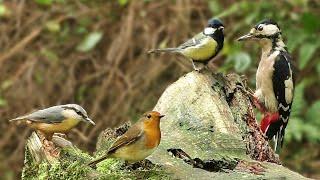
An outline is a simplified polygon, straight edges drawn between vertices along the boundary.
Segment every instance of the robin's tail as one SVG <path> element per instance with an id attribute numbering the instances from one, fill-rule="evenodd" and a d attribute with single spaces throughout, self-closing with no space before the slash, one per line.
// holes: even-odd
<path id="1" fill-rule="evenodd" d="M 104 160 L 108 158 L 109 156 L 109 154 L 105 155 L 99 158 L 88 163 L 87 165 L 91 167 L 95 167 L 95 165 Z"/>
<path id="2" fill-rule="evenodd" d="M 154 53 L 169 52 L 176 52 L 180 49 L 176 48 L 166 48 L 162 49 L 153 49 L 148 51 L 149 55 L 150 53 Z"/>

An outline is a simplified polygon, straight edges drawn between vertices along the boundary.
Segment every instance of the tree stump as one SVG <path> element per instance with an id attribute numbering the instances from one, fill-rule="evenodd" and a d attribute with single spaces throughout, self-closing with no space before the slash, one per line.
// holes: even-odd
<path id="1" fill-rule="evenodd" d="M 38 156 L 38 151 L 27 151 L 23 178 L 37 178 L 41 176 L 58 178 L 103 179 L 117 178 L 138 179 L 213 179 L 276 179 L 307 179 L 302 176 L 282 166 L 265 139 L 255 119 L 249 97 L 245 91 L 245 86 L 240 77 L 234 74 L 225 75 L 216 74 L 206 70 L 200 73 L 195 71 L 189 73 L 182 77 L 167 88 L 158 101 L 154 109 L 165 115 L 161 122 L 162 139 L 158 149 L 142 163 L 138 163 L 136 167 L 126 167 L 121 160 L 113 159 L 108 159 L 98 164 L 96 170 L 84 165 L 94 158 L 74 147 L 63 149 L 61 158 L 52 164 L 47 161 L 42 161 L 40 165 L 35 163 L 44 157 L 32 158 Z M 108 129 L 100 134 L 95 155 L 99 156 L 105 152 L 116 137 L 124 132 L 127 126 L 114 130 Z M 36 144 L 32 135 L 28 141 L 28 145 Z"/>

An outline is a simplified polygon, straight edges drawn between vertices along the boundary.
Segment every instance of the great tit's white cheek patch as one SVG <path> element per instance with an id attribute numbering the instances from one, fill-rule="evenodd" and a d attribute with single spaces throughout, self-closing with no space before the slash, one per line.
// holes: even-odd
<path id="1" fill-rule="evenodd" d="M 204 30 L 204 34 L 207 35 L 215 34 L 213 33 L 217 30 L 211 27 L 206 27 Z"/>
<path id="2" fill-rule="evenodd" d="M 277 26 L 272 24 L 270 24 L 265 26 L 264 26 L 263 30 L 263 34 L 270 35 L 277 33 L 279 30 Z"/>

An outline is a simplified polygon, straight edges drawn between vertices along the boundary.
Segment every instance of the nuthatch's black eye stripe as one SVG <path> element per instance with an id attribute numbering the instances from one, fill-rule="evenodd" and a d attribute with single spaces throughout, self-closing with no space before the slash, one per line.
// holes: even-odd
<path id="1" fill-rule="evenodd" d="M 82 112 L 77 109 L 73 107 L 69 107 L 67 106 L 63 108 L 68 109 L 69 109 L 74 111 L 83 118 L 87 118 L 87 116 L 82 113 Z"/>

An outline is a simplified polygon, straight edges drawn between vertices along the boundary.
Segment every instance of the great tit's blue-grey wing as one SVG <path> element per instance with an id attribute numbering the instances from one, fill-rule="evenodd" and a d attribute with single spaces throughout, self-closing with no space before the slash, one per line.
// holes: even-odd
<path id="1" fill-rule="evenodd" d="M 176 49 L 178 49 L 182 50 L 187 48 L 189 47 L 193 47 L 201 44 L 201 43 L 203 39 L 208 38 L 208 36 L 204 35 L 202 31 L 201 33 L 199 33 L 192 38 L 188 40 L 182 44 Z"/>
<path id="2" fill-rule="evenodd" d="M 62 122 L 65 118 L 62 114 L 63 108 L 62 106 L 54 106 L 46 109 L 40 110 L 39 110 L 27 115 L 23 116 L 10 120 L 10 121 L 29 120 L 35 122 L 54 123 L 58 123 Z"/>
<path id="3" fill-rule="evenodd" d="M 200 33 L 193 38 L 191 39 L 179 46 L 179 52 L 190 59 L 191 59 L 195 62 L 199 62 L 206 63 L 213 57 L 218 53 L 217 49 L 218 43 L 214 39 L 209 36 L 202 33 Z"/>
<path id="4" fill-rule="evenodd" d="M 167 48 L 159 49 L 155 49 L 148 51 L 148 53 L 165 52 L 179 52 L 184 49 L 188 47 L 195 46 L 201 43 L 201 40 L 206 37 L 203 33 L 202 31 L 201 33 L 200 33 L 196 35 L 191 39 L 188 40 L 182 44 L 175 48 Z"/>

